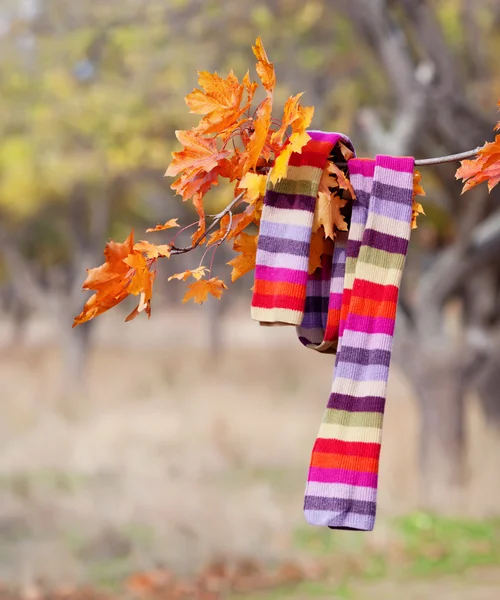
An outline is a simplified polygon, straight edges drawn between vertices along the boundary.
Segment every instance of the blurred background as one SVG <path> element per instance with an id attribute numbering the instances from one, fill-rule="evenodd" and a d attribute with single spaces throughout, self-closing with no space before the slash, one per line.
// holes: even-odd
<path id="1" fill-rule="evenodd" d="M 158 598 L 196 597 L 169 587 L 172 576 L 204 581 L 207 592 L 198 598 L 263 598 L 472 598 L 497 599 L 500 579 L 500 194 L 481 187 L 461 196 L 454 163 L 422 168 L 425 215 L 414 233 L 403 285 L 384 430 L 377 525 L 373 533 L 323 531 L 306 525 L 301 511 L 309 456 L 330 389 L 333 359 L 303 350 L 291 328 L 260 328 L 249 316 L 251 276 L 236 282 L 221 300 L 199 306 L 181 305 L 184 284 L 167 281 L 168 275 L 198 264 L 199 256 L 175 256 L 157 273 L 152 318 L 123 323 L 132 305 L 121 306 L 74 331 L 70 325 L 87 297 L 80 291 L 86 268 L 101 264 L 104 243 L 178 216 L 185 225 L 196 220 L 188 205 L 175 198 L 163 174 L 177 145 L 173 131 L 196 124 L 182 99 L 197 85 L 197 70 L 255 74 L 251 46 L 259 34 L 277 71 L 276 104 L 281 107 L 289 95 L 304 91 L 303 104 L 315 106 L 314 128 L 349 133 L 361 157 L 384 153 L 422 158 L 462 152 L 492 139 L 500 90 L 500 5 L 497 0 L 372 0 L 232 2 L 224 0 L 0 0 L 0 490 L 0 580 L 27 598 L 42 598 L 45 589 L 71 590 L 79 584 L 123 595 L 155 593 Z M 230 251 L 219 248 L 214 271 L 228 281 Z M 206 197 L 217 211 L 230 199 L 230 190 L 221 188 Z"/>

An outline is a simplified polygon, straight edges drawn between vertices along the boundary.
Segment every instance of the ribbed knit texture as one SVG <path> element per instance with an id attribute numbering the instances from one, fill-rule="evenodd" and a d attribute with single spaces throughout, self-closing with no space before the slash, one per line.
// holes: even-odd
<path id="1" fill-rule="evenodd" d="M 273 186 L 269 184 L 265 195 L 260 227 L 256 259 L 255 282 L 251 308 L 251 317 L 263 323 L 279 323 L 299 326 L 303 320 L 307 294 L 309 253 L 314 212 L 320 179 L 330 153 L 337 142 L 341 141 L 353 150 L 350 140 L 341 134 L 316 131 L 309 131 L 310 139 L 300 154 L 293 153 L 289 162 L 287 177 Z"/>
<path id="2" fill-rule="evenodd" d="M 411 228 L 414 159 L 377 156 L 375 161 L 355 159 L 349 161 L 350 178 L 357 198 L 353 203 L 351 222 L 346 251 L 345 274 L 341 302 L 338 296 L 339 285 L 333 285 L 333 275 L 329 303 L 337 311 L 340 302 L 340 317 L 336 311 L 332 320 L 338 323 L 339 333 L 335 373 L 330 397 L 312 453 L 304 506 L 307 521 L 314 525 L 372 531 L 375 519 L 379 459 L 386 390 L 392 346 L 398 294 Z"/>

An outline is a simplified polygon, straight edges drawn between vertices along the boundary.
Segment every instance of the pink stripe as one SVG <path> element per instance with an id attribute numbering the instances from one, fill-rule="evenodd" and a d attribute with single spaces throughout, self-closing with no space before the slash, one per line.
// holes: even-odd
<path id="1" fill-rule="evenodd" d="M 394 331 L 395 322 L 393 319 L 378 317 L 359 316 L 351 313 L 348 317 L 345 327 L 349 330 L 373 334 L 379 333 L 394 336 Z"/>
<path id="2" fill-rule="evenodd" d="M 330 295 L 329 304 L 329 308 L 331 309 L 335 309 L 339 310 L 341 309 L 342 301 L 342 294 L 336 293 L 331 293 Z"/>
<path id="3" fill-rule="evenodd" d="M 292 269 L 271 267 L 262 265 L 257 265 L 255 269 L 255 279 L 272 282 L 281 281 L 281 282 L 296 283 L 304 285 L 307 283 L 308 276 L 307 272 Z"/>
<path id="4" fill-rule="evenodd" d="M 377 165 L 382 167 L 388 169 L 399 172 L 409 173 L 413 173 L 414 167 L 414 158 L 410 157 L 393 157 L 385 155 L 377 155 Z"/>
<path id="5" fill-rule="evenodd" d="M 374 473 L 366 473 L 341 469 L 330 469 L 318 467 L 310 467 L 309 472 L 308 480 L 311 481 L 329 483 L 342 483 L 356 486 L 376 488 L 377 484 L 378 475 Z"/>

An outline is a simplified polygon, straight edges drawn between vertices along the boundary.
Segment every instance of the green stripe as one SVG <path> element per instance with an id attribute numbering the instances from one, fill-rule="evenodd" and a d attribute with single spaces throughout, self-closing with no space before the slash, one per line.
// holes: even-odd
<path id="1" fill-rule="evenodd" d="M 278 193 L 304 195 L 314 197 L 317 195 L 314 191 L 314 183 L 309 180 L 292 180 L 284 178 L 279 181 L 273 186 L 269 184 L 268 188 Z"/>
<path id="2" fill-rule="evenodd" d="M 376 412 L 352 412 L 334 409 L 326 409 L 323 419 L 323 423 L 338 424 L 343 426 L 362 427 L 370 427 L 382 429 L 383 419 L 383 414 Z"/>
<path id="3" fill-rule="evenodd" d="M 361 262 L 370 264 L 381 268 L 402 270 L 405 258 L 402 254 L 389 252 L 366 246 L 362 246 L 359 255 L 358 260 Z"/>

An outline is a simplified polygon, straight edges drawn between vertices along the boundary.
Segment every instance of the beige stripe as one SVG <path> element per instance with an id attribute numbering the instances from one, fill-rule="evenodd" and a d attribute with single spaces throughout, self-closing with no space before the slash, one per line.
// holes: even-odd
<path id="1" fill-rule="evenodd" d="M 353 427 L 369 427 L 382 428 L 383 422 L 383 414 L 376 412 L 351 412 L 343 410 L 333 409 L 326 409 L 323 419 L 324 423 L 336 424 Z"/>
<path id="2" fill-rule="evenodd" d="M 268 206 L 264 207 L 266 221 L 270 221 L 275 223 L 296 225 L 300 225 L 306 227 L 312 225 L 313 217 L 313 212 L 305 211 L 294 209 L 288 209 L 276 208 Z"/>
<path id="3" fill-rule="evenodd" d="M 355 222 L 352 222 L 350 226 L 349 233 L 349 240 L 360 241 L 362 241 L 363 236 L 365 228 L 366 228 L 364 224 L 359 223 Z"/>
<path id="4" fill-rule="evenodd" d="M 377 214 L 376 217 L 377 222 L 375 230 L 381 233 L 387 234 L 393 236 L 400 237 L 404 239 L 408 238 L 409 223 L 405 221 L 400 221 L 386 216 L 382 216 Z M 359 224 L 355 223 L 357 224 L 352 224 L 351 228 L 354 226 L 359 226 Z"/>
<path id="5" fill-rule="evenodd" d="M 266 308 L 255 307 L 251 306 L 251 319 L 263 322 L 278 322 L 290 325 L 300 325 L 303 318 L 303 312 L 289 309 L 273 308 L 270 309 Z"/>
<path id="6" fill-rule="evenodd" d="M 356 269 L 356 278 L 362 279 L 371 282 L 382 285 L 390 285 L 399 286 L 402 274 L 402 269 L 388 269 L 360 261 L 359 260 Z"/>
<path id="7" fill-rule="evenodd" d="M 352 442 L 381 443 L 382 430 L 377 428 L 369 427 L 352 427 L 336 424 L 322 423 L 319 430 L 318 437 L 329 439 L 336 439 L 347 442 Z"/>
<path id="8" fill-rule="evenodd" d="M 289 164 L 286 178 L 293 181 L 310 181 L 321 177 L 322 170 L 317 167 L 311 166 L 290 166 Z"/>
<path id="9" fill-rule="evenodd" d="M 385 397 L 387 384 L 383 381 L 356 381 L 346 378 L 336 377 L 333 382 L 332 387 L 332 392 L 349 395 L 356 397 L 374 396 Z"/>

